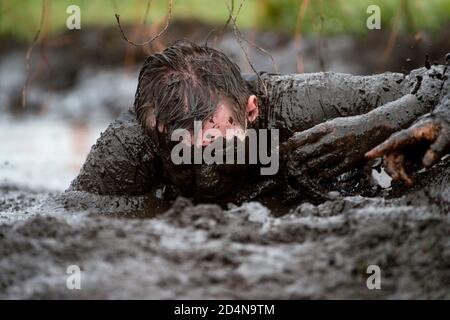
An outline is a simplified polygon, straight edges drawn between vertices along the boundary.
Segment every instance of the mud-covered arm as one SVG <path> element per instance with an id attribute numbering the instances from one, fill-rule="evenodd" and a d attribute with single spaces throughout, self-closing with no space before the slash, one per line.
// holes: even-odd
<path id="1" fill-rule="evenodd" d="M 364 154 L 374 146 L 383 141 L 393 133 L 411 123 L 426 111 L 414 95 L 408 94 L 401 98 L 386 104 L 365 114 L 347 117 L 336 118 L 317 125 L 307 130 L 296 133 L 281 146 L 281 153 L 290 176 L 299 176 L 317 174 L 322 177 L 333 177 L 343 172 L 365 158 Z"/>
<path id="2" fill-rule="evenodd" d="M 316 172 L 319 176 L 332 177 L 347 170 L 363 159 L 366 152 L 386 139 L 395 132 L 408 127 L 419 117 L 433 109 L 441 93 L 442 81 L 439 76 L 432 75 L 437 71 L 442 77 L 443 66 L 435 66 L 433 70 L 421 69 L 416 70 L 405 78 L 404 90 L 410 89 L 411 93 L 375 108 L 363 114 L 346 117 L 338 117 L 315 126 L 307 130 L 295 133 L 282 146 L 282 152 L 285 156 L 289 174 L 299 176 Z"/>
<path id="3" fill-rule="evenodd" d="M 151 141 L 144 133 L 141 127 L 137 121 L 134 111 L 130 110 L 121 114 L 118 119 L 108 126 L 91 150 L 79 174 L 72 182 L 67 191 L 83 191 L 103 195 L 142 195 L 154 190 L 159 182 L 158 172 L 154 146 Z"/>
<path id="4" fill-rule="evenodd" d="M 262 127 L 276 128 L 280 129 L 281 139 L 284 140 L 294 133 L 308 129 L 318 124 L 334 118 L 361 115 L 398 98 L 409 92 L 406 75 L 396 73 L 386 73 L 369 76 L 357 76 L 346 74 L 326 72 L 328 73 L 295 74 L 291 75 L 272 75 L 266 74 L 261 76 L 262 83 L 250 89 L 258 94 L 260 102 L 260 122 Z"/>

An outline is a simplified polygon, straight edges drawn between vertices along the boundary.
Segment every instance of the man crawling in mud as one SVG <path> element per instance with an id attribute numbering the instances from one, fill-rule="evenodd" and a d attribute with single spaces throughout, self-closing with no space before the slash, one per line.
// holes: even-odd
<path id="1" fill-rule="evenodd" d="M 430 167 L 447 154 L 450 147 L 450 86 L 448 65 L 449 55 L 445 66 L 435 65 L 413 70 L 410 74 L 388 73 L 370 76 L 355 76 L 347 74 L 329 73 L 296 74 L 290 75 L 261 74 L 245 80 L 241 75 L 239 68 L 220 51 L 188 42 L 178 42 L 159 53 L 149 56 L 141 69 L 133 108 L 125 112 L 107 128 L 93 147 L 77 178 L 71 184 L 69 191 L 84 191 L 102 195 L 147 195 L 164 202 L 181 195 L 204 201 L 223 203 L 270 197 L 286 199 L 325 198 L 330 186 L 344 174 L 356 169 L 360 175 L 367 176 L 367 172 L 361 169 L 374 159 L 383 157 L 385 169 L 394 180 L 399 180 L 409 186 L 414 183 L 407 163 L 419 155 L 421 166 Z M 178 142 L 171 139 L 175 129 L 183 129 L 194 137 L 190 143 L 192 148 L 205 148 L 217 139 L 231 138 L 225 134 L 231 128 L 237 132 L 235 139 L 243 139 L 238 133 L 250 130 L 279 129 L 279 148 L 272 147 L 272 152 L 278 156 L 280 169 L 275 175 L 260 175 L 261 164 L 175 164 L 170 152 Z M 202 130 L 214 128 L 218 134 L 211 137 L 194 135 L 194 121 L 201 123 Z"/>

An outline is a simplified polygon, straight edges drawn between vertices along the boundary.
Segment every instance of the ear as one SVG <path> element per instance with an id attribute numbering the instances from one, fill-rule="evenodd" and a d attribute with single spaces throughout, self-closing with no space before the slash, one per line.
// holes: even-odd
<path id="1" fill-rule="evenodd" d="M 256 120 L 259 115 L 259 111 L 257 98 L 255 95 L 251 95 L 248 99 L 246 110 L 248 120 L 250 121 L 248 122 L 253 122 Z"/>

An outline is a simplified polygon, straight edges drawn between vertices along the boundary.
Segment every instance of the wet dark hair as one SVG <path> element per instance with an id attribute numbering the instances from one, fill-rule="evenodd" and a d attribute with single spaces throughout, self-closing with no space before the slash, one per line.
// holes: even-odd
<path id="1" fill-rule="evenodd" d="M 146 59 L 140 72 L 137 90 L 135 96 L 134 107 L 139 121 L 148 133 L 160 136 L 159 127 L 166 138 L 174 130 L 180 128 L 192 130 L 194 120 L 204 121 L 213 115 L 220 100 L 225 100 L 232 109 L 236 121 L 244 127 L 245 121 L 245 107 L 250 94 L 247 86 L 240 73 L 240 68 L 223 53 L 207 46 L 200 46 L 188 41 L 178 41 L 160 53 L 153 54 Z"/>

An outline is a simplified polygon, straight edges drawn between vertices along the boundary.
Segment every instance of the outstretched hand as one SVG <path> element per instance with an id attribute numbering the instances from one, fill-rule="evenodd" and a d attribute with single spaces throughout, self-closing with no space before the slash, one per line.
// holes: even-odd
<path id="1" fill-rule="evenodd" d="M 296 133 L 282 145 L 282 149 L 288 152 L 283 152 L 286 156 L 286 163 L 291 175 L 298 176 L 306 174 L 310 175 L 315 174 L 321 177 L 328 178 L 336 176 L 354 166 L 356 162 L 364 159 L 364 155 L 367 150 L 375 130 L 371 130 L 366 116 L 358 116 L 337 118 L 317 125 L 307 130 Z"/>
<path id="2" fill-rule="evenodd" d="M 373 159 L 383 156 L 386 169 L 393 179 L 403 181 L 406 185 L 411 186 L 413 182 L 412 178 L 408 175 L 404 167 L 405 156 L 403 151 L 405 147 L 417 145 L 425 140 L 431 144 L 423 157 L 422 162 L 423 166 L 429 167 L 436 163 L 449 150 L 450 144 L 450 124 L 443 118 L 429 113 L 428 115 L 420 119 L 410 127 L 395 133 L 385 141 L 365 154 L 367 159 Z"/>

